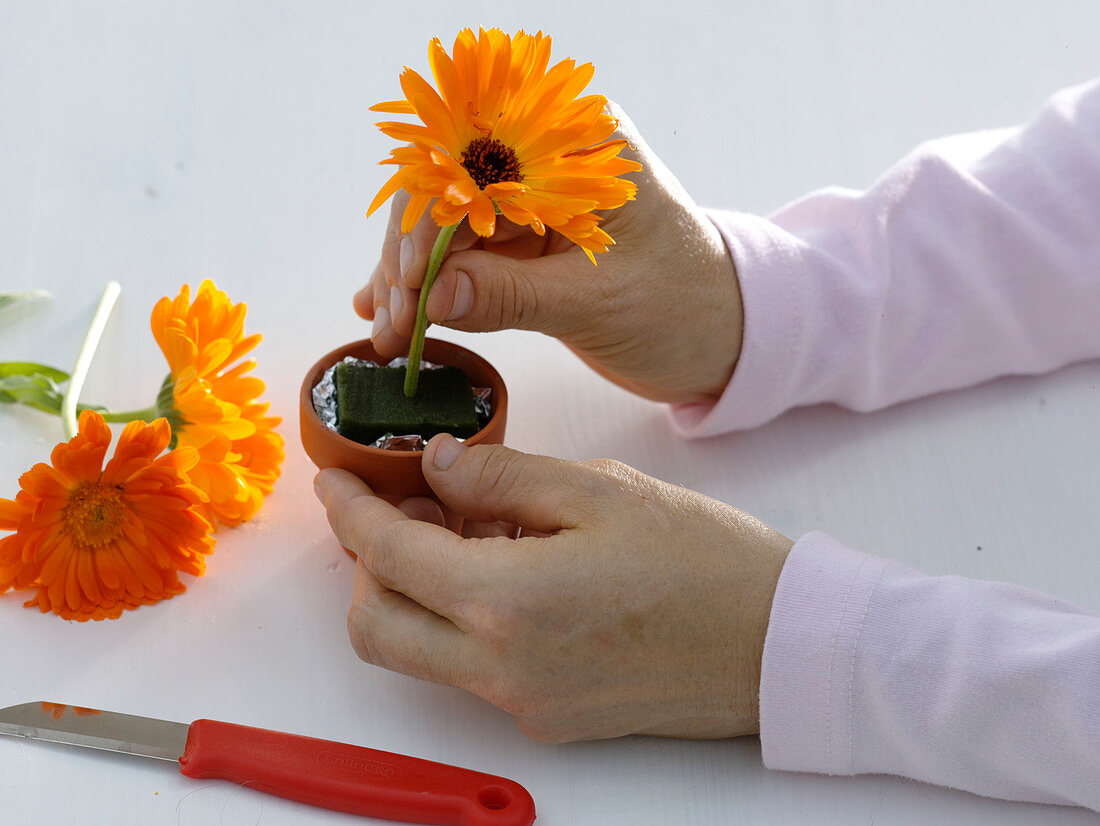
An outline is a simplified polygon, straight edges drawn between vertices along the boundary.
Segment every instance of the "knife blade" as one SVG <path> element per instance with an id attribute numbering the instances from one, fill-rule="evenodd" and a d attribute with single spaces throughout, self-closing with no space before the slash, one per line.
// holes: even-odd
<path id="1" fill-rule="evenodd" d="M 448 826 L 529 826 L 535 819 L 534 801 L 524 787 L 509 779 L 431 761 L 343 743 L 205 719 L 186 724 L 51 702 L 33 702 L 0 709 L 0 734 L 104 750 L 177 762 L 183 775 L 192 778 L 221 778 L 271 794 L 324 808 L 397 821 Z"/>

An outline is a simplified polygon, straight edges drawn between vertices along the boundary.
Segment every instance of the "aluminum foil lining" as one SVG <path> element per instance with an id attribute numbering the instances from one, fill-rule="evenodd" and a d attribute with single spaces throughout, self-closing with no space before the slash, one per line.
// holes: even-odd
<path id="1" fill-rule="evenodd" d="M 384 365 L 368 360 L 348 356 L 327 369 L 312 390 L 312 400 L 314 408 L 322 422 L 331 430 L 338 433 L 337 422 L 336 389 L 334 374 L 339 363 L 346 363 L 376 367 L 386 366 L 403 368 L 408 366 L 408 357 L 396 358 Z M 378 439 L 367 446 L 376 448 L 403 451 L 414 451 L 423 450 L 427 442 L 418 434 L 409 434 L 397 435 L 389 434 Z M 475 398 L 475 407 L 480 427 L 484 427 L 491 416 L 491 387 L 472 388 Z M 438 369 L 444 365 L 421 361 L 421 370 Z M 464 441 L 463 437 L 455 437 L 459 442 Z"/>

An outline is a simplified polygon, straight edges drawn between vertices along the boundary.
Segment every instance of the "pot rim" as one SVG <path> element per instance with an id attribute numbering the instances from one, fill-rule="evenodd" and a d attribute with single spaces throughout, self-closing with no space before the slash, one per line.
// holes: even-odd
<path id="1" fill-rule="evenodd" d="M 421 461 L 423 450 L 398 451 L 368 446 L 344 436 L 321 421 L 313 404 L 312 391 L 325 371 L 338 361 L 358 350 L 368 347 L 373 353 L 372 339 L 366 338 L 345 344 L 329 352 L 316 361 L 307 372 L 300 389 L 300 408 L 311 419 L 311 423 L 342 443 L 342 449 L 369 456 L 384 457 L 391 461 Z M 423 358 L 428 361 L 463 368 L 463 365 L 451 365 L 443 358 L 432 357 L 431 352 L 445 351 L 450 355 L 457 353 L 462 355 L 462 360 L 475 363 L 488 374 L 493 392 L 491 415 L 487 423 L 474 434 L 464 440 L 464 444 L 477 444 L 484 440 L 483 434 L 489 434 L 499 428 L 507 406 L 507 388 L 498 371 L 488 360 L 466 347 L 446 340 L 426 338 Z M 395 356 L 382 364 L 388 364 Z"/>

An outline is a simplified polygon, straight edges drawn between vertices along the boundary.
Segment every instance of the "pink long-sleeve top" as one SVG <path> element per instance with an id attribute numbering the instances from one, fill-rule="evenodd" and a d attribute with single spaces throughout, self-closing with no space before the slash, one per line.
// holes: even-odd
<path id="1" fill-rule="evenodd" d="M 675 427 L 693 437 L 760 425 L 794 406 L 827 401 L 862 411 L 1004 375 L 1044 372 L 1075 361 L 1100 357 L 1100 80 L 1061 91 L 1026 126 L 930 141 L 906 156 L 865 193 L 836 188 L 813 193 L 765 219 L 738 213 L 712 213 L 737 267 L 745 312 L 743 349 L 731 380 L 718 404 L 674 407 Z M 923 574 L 898 563 L 855 551 L 817 531 L 798 539 L 779 578 L 764 649 L 760 699 L 763 760 L 769 768 L 838 774 L 888 773 L 1011 800 L 1081 805 L 1100 811 L 1100 617 L 1051 597 L 1013 585 Z"/>

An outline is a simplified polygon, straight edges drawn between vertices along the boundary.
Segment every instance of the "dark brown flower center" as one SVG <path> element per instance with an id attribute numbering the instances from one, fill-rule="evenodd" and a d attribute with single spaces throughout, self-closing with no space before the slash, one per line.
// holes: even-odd
<path id="1" fill-rule="evenodd" d="M 123 501 L 121 488 L 93 482 L 84 482 L 70 493 L 63 515 L 65 529 L 77 545 L 84 547 L 98 547 L 114 540 L 122 533 L 122 527 L 126 514 L 126 506 Z"/>
<path id="2" fill-rule="evenodd" d="M 459 159 L 462 166 L 467 170 L 478 187 L 483 190 L 491 184 L 509 181 L 521 181 L 522 177 L 518 160 L 513 150 L 500 141 L 486 136 L 482 136 L 473 140 L 467 147 Z"/>

